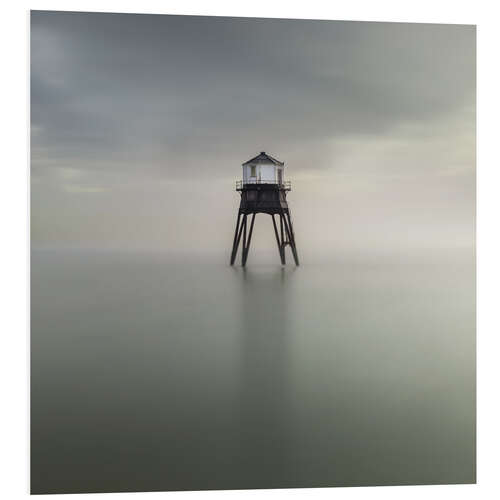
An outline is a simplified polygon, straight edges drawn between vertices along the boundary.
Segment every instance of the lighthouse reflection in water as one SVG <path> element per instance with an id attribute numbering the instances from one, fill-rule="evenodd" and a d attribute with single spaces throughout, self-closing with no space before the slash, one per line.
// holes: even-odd
<path id="1" fill-rule="evenodd" d="M 168 257 L 162 254 L 33 251 L 32 262 L 32 485 L 34 492 L 69 492 L 334 486 L 470 482 L 474 480 L 474 320 L 473 262 L 469 254 L 365 258 L 337 254 L 327 264 L 308 257 L 306 265 L 280 267 L 276 247 L 254 253 L 246 268 L 230 267 L 222 257 Z"/>

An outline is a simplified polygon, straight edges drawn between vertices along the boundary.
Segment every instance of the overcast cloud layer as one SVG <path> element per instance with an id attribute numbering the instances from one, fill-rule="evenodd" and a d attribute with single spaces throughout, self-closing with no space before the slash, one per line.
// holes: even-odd
<path id="1" fill-rule="evenodd" d="M 475 177 L 475 27 L 464 26 L 110 14 L 35 12 L 31 16 L 32 245 L 39 247 L 132 248 L 176 251 L 199 250 L 201 239 L 208 250 L 229 252 L 238 200 L 233 181 L 241 176 L 241 163 L 263 150 L 286 162 L 287 176 L 294 185 L 289 197 L 294 214 L 299 247 L 302 253 L 333 249 L 473 246 L 474 231 Z M 266 219 L 256 229 L 255 245 L 268 248 L 273 236 Z"/>

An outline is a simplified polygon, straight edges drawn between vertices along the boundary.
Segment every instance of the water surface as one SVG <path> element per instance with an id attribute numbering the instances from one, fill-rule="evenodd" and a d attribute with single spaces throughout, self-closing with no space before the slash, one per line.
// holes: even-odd
<path id="1" fill-rule="evenodd" d="M 33 250 L 32 256 L 31 301 L 32 352 L 31 484 L 33 493 L 59 493 L 127 491 L 462 483 L 475 482 L 475 337 L 474 266 L 471 252 L 378 256 L 334 255 L 295 267 L 277 265 L 277 254 L 249 262 L 247 269 L 231 268 L 220 258 L 154 254 Z"/>

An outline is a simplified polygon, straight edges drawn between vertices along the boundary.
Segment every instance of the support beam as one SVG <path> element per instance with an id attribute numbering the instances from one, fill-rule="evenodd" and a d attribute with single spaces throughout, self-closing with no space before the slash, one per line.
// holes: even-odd
<path id="1" fill-rule="evenodd" d="M 282 213 L 280 213 L 280 223 L 281 243 L 281 247 L 280 245 L 281 252 L 281 256 L 282 264 L 286 266 L 286 256 L 285 251 L 286 239 L 284 231 L 284 226 Z"/>
<path id="2" fill-rule="evenodd" d="M 290 210 L 288 210 L 287 213 L 290 230 L 292 238 L 292 251 L 296 265 L 299 266 L 299 260 L 297 250 L 293 225 L 292 223 Z"/>
<path id="3" fill-rule="evenodd" d="M 283 252 L 283 247 L 281 241 L 280 243 L 280 238 L 278 234 L 278 231 L 275 219 L 274 214 L 271 214 L 274 230 L 278 248 L 282 265 L 285 265 L 284 257 Z"/>
<path id="4" fill-rule="evenodd" d="M 244 214 L 243 217 L 243 221 L 240 222 L 240 225 L 237 238 L 234 246 L 233 253 L 231 260 L 231 265 L 233 265 L 237 254 L 237 252 L 242 235 L 244 224 L 246 220 L 246 214 Z"/>
<path id="5" fill-rule="evenodd" d="M 243 224 L 243 237 L 242 244 L 241 261 L 242 267 L 246 251 L 247 230 L 247 214 L 244 215 Z"/>
<path id="6" fill-rule="evenodd" d="M 230 263 L 231 267 L 234 263 L 236 256 L 238 245 L 237 245 L 239 229 L 241 216 L 241 212 L 238 212 L 237 220 L 236 225 L 234 237 L 230 261 Z"/>
<path id="7" fill-rule="evenodd" d="M 289 218 L 289 213 L 284 213 L 283 211 L 282 216 L 286 232 L 288 237 L 288 241 L 291 247 L 293 256 L 295 261 L 295 265 L 299 266 L 299 261 L 295 243 L 294 235 L 290 217 Z M 288 217 L 288 222 L 287 219 L 287 215 Z"/>
<path id="8" fill-rule="evenodd" d="M 246 242 L 244 244 L 244 249 L 242 257 L 242 266 L 244 267 L 246 264 L 247 259 L 251 240 L 253 231 L 254 223 L 256 215 L 256 213 L 253 213 L 252 216 L 248 238 Z"/>

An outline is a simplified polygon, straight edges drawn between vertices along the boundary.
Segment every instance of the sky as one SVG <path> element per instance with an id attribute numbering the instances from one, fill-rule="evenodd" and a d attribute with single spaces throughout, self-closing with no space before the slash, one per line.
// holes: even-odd
<path id="1" fill-rule="evenodd" d="M 175 253 L 206 251 L 229 254 L 239 200 L 233 184 L 241 177 L 241 164 L 263 150 L 285 163 L 285 178 L 293 183 L 288 197 L 294 220 L 299 253 L 343 251 L 473 248 L 475 228 L 475 26 L 415 24 L 31 11 L 31 242 L 33 248 L 150 250 Z M 274 244 L 271 222 L 263 215 L 257 220 L 252 246 L 264 249 Z"/>

